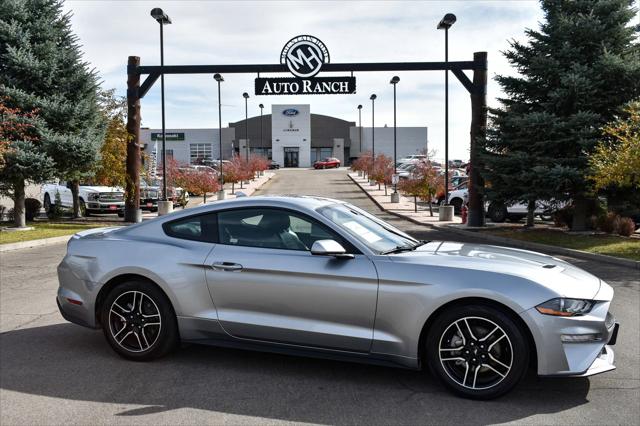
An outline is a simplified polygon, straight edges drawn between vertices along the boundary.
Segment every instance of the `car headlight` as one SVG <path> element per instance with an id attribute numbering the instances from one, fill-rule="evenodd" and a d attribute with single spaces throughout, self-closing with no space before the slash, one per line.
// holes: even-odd
<path id="1" fill-rule="evenodd" d="M 595 303 L 594 301 L 582 299 L 560 298 L 554 298 L 535 307 L 540 313 L 545 315 L 560 316 L 566 317 L 583 315 L 591 311 Z"/>
<path id="2" fill-rule="evenodd" d="M 92 193 L 88 195 L 88 199 L 94 201 L 95 201 L 99 200 L 100 194 L 98 193 Z"/>

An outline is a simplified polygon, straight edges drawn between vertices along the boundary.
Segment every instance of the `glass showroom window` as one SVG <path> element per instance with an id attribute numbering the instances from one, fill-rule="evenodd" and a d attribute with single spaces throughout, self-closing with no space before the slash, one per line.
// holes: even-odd
<path id="1" fill-rule="evenodd" d="M 212 160 L 212 148 L 211 144 L 200 143 L 196 144 L 190 144 L 190 164 L 202 164 L 204 160 Z"/>

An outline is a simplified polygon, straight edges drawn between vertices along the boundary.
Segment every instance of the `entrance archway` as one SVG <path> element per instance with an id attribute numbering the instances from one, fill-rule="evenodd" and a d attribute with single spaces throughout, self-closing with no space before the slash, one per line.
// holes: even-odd
<path id="1" fill-rule="evenodd" d="M 355 72 L 430 71 L 451 71 L 469 93 L 471 102 L 469 207 L 468 226 L 484 226 L 484 182 L 478 171 L 482 166 L 479 160 L 477 142 L 486 136 L 487 116 L 486 102 L 487 86 L 487 52 L 475 52 L 472 61 L 359 63 L 329 63 L 328 52 L 323 44 L 319 47 L 309 47 L 307 41 L 314 38 L 310 36 L 298 36 L 287 43 L 281 54 L 281 64 L 187 65 L 142 66 L 138 56 L 129 56 L 127 70 L 127 93 L 129 142 L 127 148 L 127 179 L 125 205 L 125 221 L 134 222 L 140 205 L 140 101 L 162 74 L 236 74 L 241 73 L 256 74 L 256 95 L 269 95 L 279 83 L 278 90 L 302 91 L 294 94 L 307 94 L 306 90 L 337 90 L 329 93 L 353 93 L 355 89 Z M 348 72 L 350 77 L 315 77 L 320 72 Z M 261 78 L 259 73 L 294 74 L 294 78 Z M 466 69 L 474 72 L 471 80 L 465 73 Z M 141 84 L 143 74 L 147 76 Z"/>

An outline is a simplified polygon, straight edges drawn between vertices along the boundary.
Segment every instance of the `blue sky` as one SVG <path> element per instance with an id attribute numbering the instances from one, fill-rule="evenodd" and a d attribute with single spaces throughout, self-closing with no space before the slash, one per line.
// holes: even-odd
<path id="1" fill-rule="evenodd" d="M 91 1 L 67 0 L 64 8 L 73 12 L 72 25 L 85 51 L 85 59 L 99 72 L 105 88 L 115 88 L 123 96 L 126 91 L 126 62 L 129 55 L 140 55 L 142 64 L 159 64 L 159 29 L 149 13 L 153 7 L 162 7 L 174 22 L 165 28 L 165 64 L 278 64 L 281 49 L 288 40 L 299 34 L 309 34 L 320 38 L 328 48 L 332 62 L 379 62 L 444 61 L 444 32 L 435 28 L 445 12 L 457 14 L 457 21 L 449 32 L 449 60 L 471 60 L 475 51 L 488 51 L 490 79 L 497 74 L 514 74 L 500 52 L 507 49 L 509 39 L 523 40 L 525 28 L 537 28 L 543 16 L 537 1 L 412 1 L 408 2 L 304 1 L 134 1 Z M 223 125 L 244 118 L 243 92 L 249 92 L 249 116 L 259 114 L 258 104 L 263 103 L 267 114 L 271 104 L 309 103 L 312 112 L 357 121 L 357 104 L 363 104 L 363 126 L 370 126 L 371 114 L 369 96 L 376 92 L 376 125 L 393 124 L 392 86 L 388 82 L 395 73 L 402 79 L 397 87 L 398 126 L 429 126 L 429 146 L 437 150 L 437 157 L 444 157 L 444 72 L 356 73 L 357 93 L 353 95 L 303 96 L 253 96 L 254 75 L 226 75 L 222 89 Z M 167 127 L 217 127 L 217 92 L 211 75 L 169 75 L 165 77 Z M 450 158 L 468 158 L 470 114 L 469 94 L 450 73 Z M 160 88 L 158 82 L 142 101 L 143 126 L 160 127 Z M 489 105 L 495 105 L 495 98 L 501 95 L 498 84 L 489 80 Z"/>

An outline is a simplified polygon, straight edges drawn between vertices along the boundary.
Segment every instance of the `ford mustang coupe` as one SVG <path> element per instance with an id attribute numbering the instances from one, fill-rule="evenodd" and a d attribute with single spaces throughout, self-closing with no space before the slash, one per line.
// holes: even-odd
<path id="1" fill-rule="evenodd" d="M 103 330 L 106 340 L 119 355 L 132 360 L 150 360 L 167 354 L 180 341 L 375 363 L 415 369 L 426 367 L 450 389 L 466 397 L 481 399 L 495 398 L 515 387 L 531 364 L 541 376 L 587 376 L 614 369 L 612 346 L 619 328 L 609 310 L 614 291 L 608 284 L 580 269 L 554 257 L 528 251 L 493 246 L 437 241 L 419 241 L 353 205 L 332 199 L 297 196 L 267 196 L 221 201 L 174 213 L 125 228 L 107 228 L 84 231 L 73 236 L 58 270 L 60 285 L 56 299 L 62 315 L 71 322 Z"/>

